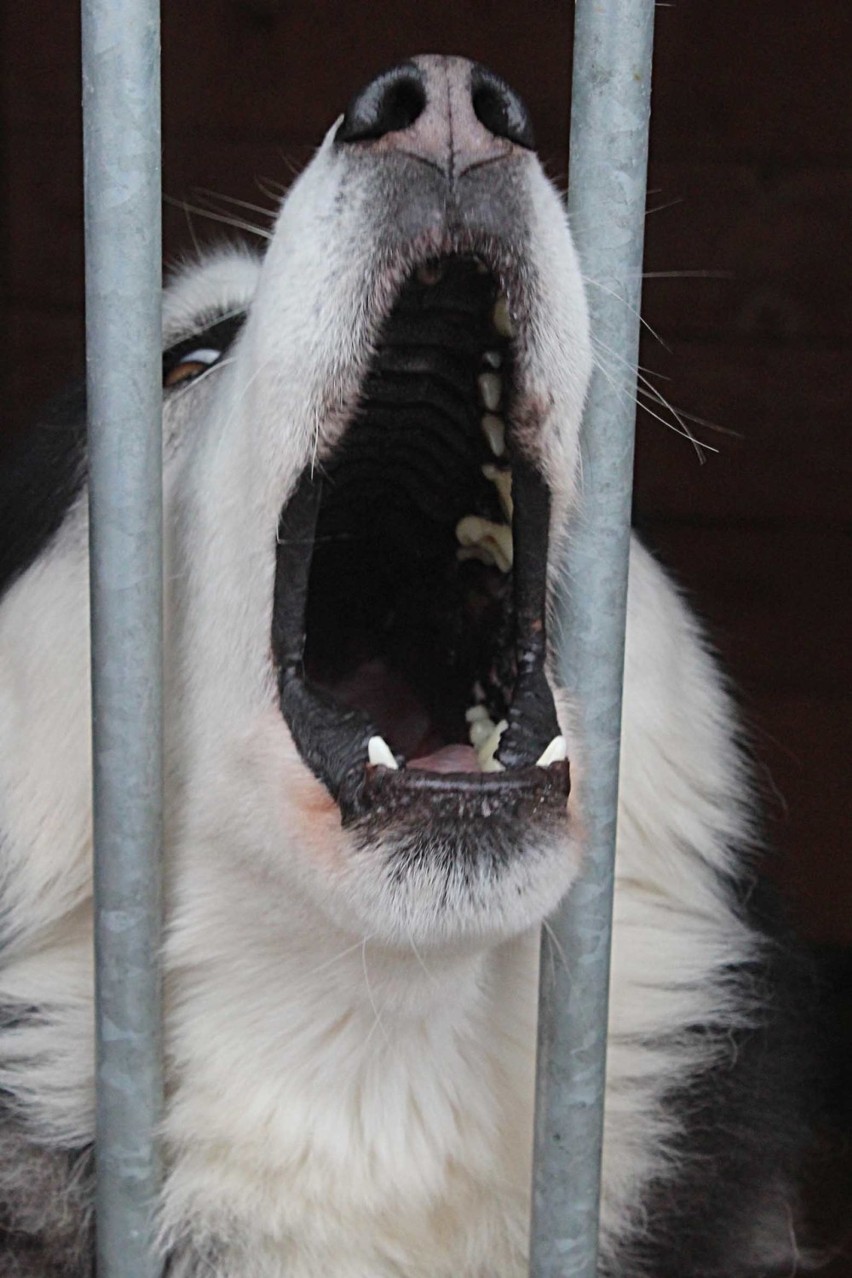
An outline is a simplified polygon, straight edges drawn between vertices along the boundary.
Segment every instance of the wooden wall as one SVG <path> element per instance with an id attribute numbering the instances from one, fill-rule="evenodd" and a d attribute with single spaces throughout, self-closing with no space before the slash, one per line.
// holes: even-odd
<path id="1" fill-rule="evenodd" d="M 706 616 L 741 693 L 743 712 L 757 746 L 773 837 L 785 854 L 783 872 L 806 933 L 819 943 L 852 944 L 852 858 L 847 849 L 850 734 L 849 453 L 845 445 L 852 390 L 849 209 L 852 192 L 852 114 L 849 107 L 850 0 L 681 0 L 657 7 L 657 44 L 647 249 L 646 318 L 661 340 L 646 334 L 641 359 L 663 394 L 681 409 L 715 425 L 693 426 L 709 449 L 701 462 L 689 441 L 645 413 L 639 424 L 636 509 L 640 524 Z M 484 61 L 511 81 L 531 106 L 543 154 L 555 176 L 565 173 L 570 59 L 570 5 L 552 0 L 521 4 L 500 0 L 379 0 L 371 5 L 277 0 L 164 0 L 165 187 L 171 197 L 205 204 L 196 187 L 261 204 L 269 203 L 256 182 L 286 184 L 353 92 L 377 70 L 417 51 L 458 51 Z M 4 431 L 18 430 L 35 404 L 81 366 L 82 260 L 77 6 L 69 0 L 3 0 L 0 54 L 4 223 L 0 251 L 4 296 Z M 170 206 L 165 216 L 166 252 L 173 258 L 224 230 L 215 223 Z"/>

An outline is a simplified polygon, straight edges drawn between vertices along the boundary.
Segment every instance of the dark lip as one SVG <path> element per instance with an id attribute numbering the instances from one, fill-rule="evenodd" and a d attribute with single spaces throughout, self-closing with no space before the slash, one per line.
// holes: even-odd
<path id="1" fill-rule="evenodd" d="M 398 770 L 367 763 L 369 738 L 381 734 L 368 715 L 357 707 L 343 706 L 305 675 L 305 611 L 316 525 L 322 500 L 323 478 L 321 468 L 305 468 L 282 511 L 279 525 L 272 628 L 272 655 L 277 668 L 280 708 L 303 760 L 337 801 L 345 825 L 380 809 L 385 818 L 415 809 L 440 808 L 448 818 L 453 810 L 460 817 L 517 818 L 521 809 L 533 820 L 536 812 L 564 813 L 571 783 L 568 760 L 538 767 L 535 760 L 560 732 L 545 671 L 546 649 L 545 630 L 549 492 L 535 465 L 518 449 L 511 458 L 516 514 L 512 523 L 515 564 L 513 571 L 517 669 L 515 689 L 507 714 L 508 726 L 497 756 L 505 772 L 434 772 L 406 766 L 402 756 L 397 756 Z M 515 271 L 508 272 L 505 258 L 479 244 L 476 257 L 485 263 L 503 291 Z M 407 277 L 436 259 L 431 252 L 410 268 Z M 466 242 L 440 257 L 471 253 Z"/>
<path id="2" fill-rule="evenodd" d="M 353 776 L 351 785 L 345 785 L 338 797 L 344 826 L 352 825 L 377 812 L 391 818 L 404 815 L 410 818 L 422 812 L 424 821 L 444 817 L 464 825 L 469 822 L 488 821 L 516 821 L 525 817 L 531 821 L 541 816 L 554 817 L 564 814 L 571 787 L 569 762 L 565 760 L 542 768 L 534 766 L 498 773 L 433 773 L 412 769 L 396 771 L 368 765 L 360 777 Z"/>

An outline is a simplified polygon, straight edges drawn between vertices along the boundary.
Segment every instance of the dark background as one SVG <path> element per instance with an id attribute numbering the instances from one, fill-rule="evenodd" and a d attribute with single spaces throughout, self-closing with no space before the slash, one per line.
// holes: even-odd
<path id="1" fill-rule="evenodd" d="M 669 402 L 705 423 L 684 419 L 708 448 L 702 461 L 667 409 L 654 408 L 669 426 L 642 412 L 638 424 L 636 513 L 641 529 L 685 586 L 731 672 L 756 750 L 770 840 L 780 855 L 776 867 L 799 927 L 818 959 L 839 1050 L 828 1145 L 818 1159 L 816 1204 L 852 1235 L 849 1147 L 852 1101 L 843 1071 L 852 1057 L 852 863 L 848 850 L 848 759 L 852 751 L 850 660 L 849 406 L 852 401 L 852 216 L 852 5 L 849 0 L 681 0 L 658 5 L 644 313 L 655 334 L 643 337 L 642 365 Z M 531 108 L 543 158 L 558 181 L 566 173 L 572 6 L 555 0 L 434 0 L 296 4 L 281 0 L 164 0 L 164 183 L 166 195 L 264 225 L 263 217 L 203 191 L 271 207 L 268 191 L 289 181 L 354 91 L 380 69 L 416 52 L 460 52 L 486 63 L 516 86 Z M 3 223 L 0 256 L 4 321 L 1 441 L 23 427 L 37 404 L 82 367 L 82 258 L 78 7 L 70 0 L 2 0 L 0 55 Z M 165 211 L 165 248 L 172 261 L 201 243 L 237 232 L 171 204 Z M 852 1275 L 852 1261 L 839 1257 L 829 1273 Z"/>

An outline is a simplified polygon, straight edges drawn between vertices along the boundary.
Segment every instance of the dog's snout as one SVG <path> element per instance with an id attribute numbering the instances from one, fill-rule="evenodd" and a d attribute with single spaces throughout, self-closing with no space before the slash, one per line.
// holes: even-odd
<path id="1" fill-rule="evenodd" d="M 345 114 L 335 137 L 337 144 L 368 143 L 381 150 L 395 150 L 437 165 L 449 175 L 457 175 L 474 166 L 510 155 L 516 147 L 533 150 L 534 140 L 529 114 L 521 99 L 504 80 L 486 68 L 462 58 L 424 55 L 380 74 L 355 96 Z"/>
<path id="2" fill-rule="evenodd" d="M 356 95 L 348 107 L 336 136 L 337 142 L 348 143 L 381 139 L 389 134 L 405 131 L 417 121 L 427 104 L 425 78 L 415 63 L 406 63 L 380 74 Z"/>

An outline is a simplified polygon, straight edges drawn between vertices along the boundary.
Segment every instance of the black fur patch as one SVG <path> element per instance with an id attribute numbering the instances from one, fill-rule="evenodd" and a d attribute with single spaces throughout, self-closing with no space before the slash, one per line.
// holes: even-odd
<path id="1" fill-rule="evenodd" d="M 93 1191 L 93 1158 L 91 1148 L 74 1151 L 44 1149 L 25 1139 L 14 1122 L 5 1121 L 0 1136 L 0 1273 L 3 1278 L 91 1278 L 94 1272 Z"/>
<path id="2" fill-rule="evenodd" d="M 816 998 L 815 979 L 809 964 L 790 941 L 772 890 L 759 886 L 744 906 L 751 922 L 767 939 L 763 962 L 732 970 L 730 977 L 748 1006 L 755 1007 L 755 1028 L 727 1034 L 697 1027 L 689 1032 L 716 1035 L 720 1052 L 717 1063 L 669 1097 L 669 1105 L 682 1127 L 673 1151 L 673 1177 L 653 1186 L 645 1207 L 650 1239 L 639 1248 L 637 1271 L 659 1278 L 765 1278 L 796 1273 L 795 1258 L 802 1244 L 797 1191 L 803 1150 L 809 1137 L 814 1097 L 819 1094 L 814 1009 Z"/>
<path id="3" fill-rule="evenodd" d="M 41 413 L 34 428 L 15 441 L 0 465 L 0 596 L 45 550 L 61 526 L 71 506 L 82 490 L 86 475 L 87 430 L 85 384 L 81 380 L 52 401 Z M 245 319 L 245 313 L 224 317 L 217 317 L 202 330 L 180 340 L 163 353 L 163 379 L 196 347 L 210 347 L 224 354 L 233 342 Z"/>
<path id="4" fill-rule="evenodd" d="M 0 468 L 0 595 L 23 573 L 46 548 L 62 524 L 70 507 L 82 489 L 85 477 L 86 435 L 86 397 L 84 384 L 80 381 L 51 403 L 42 413 L 35 428 L 16 441 Z"/>

